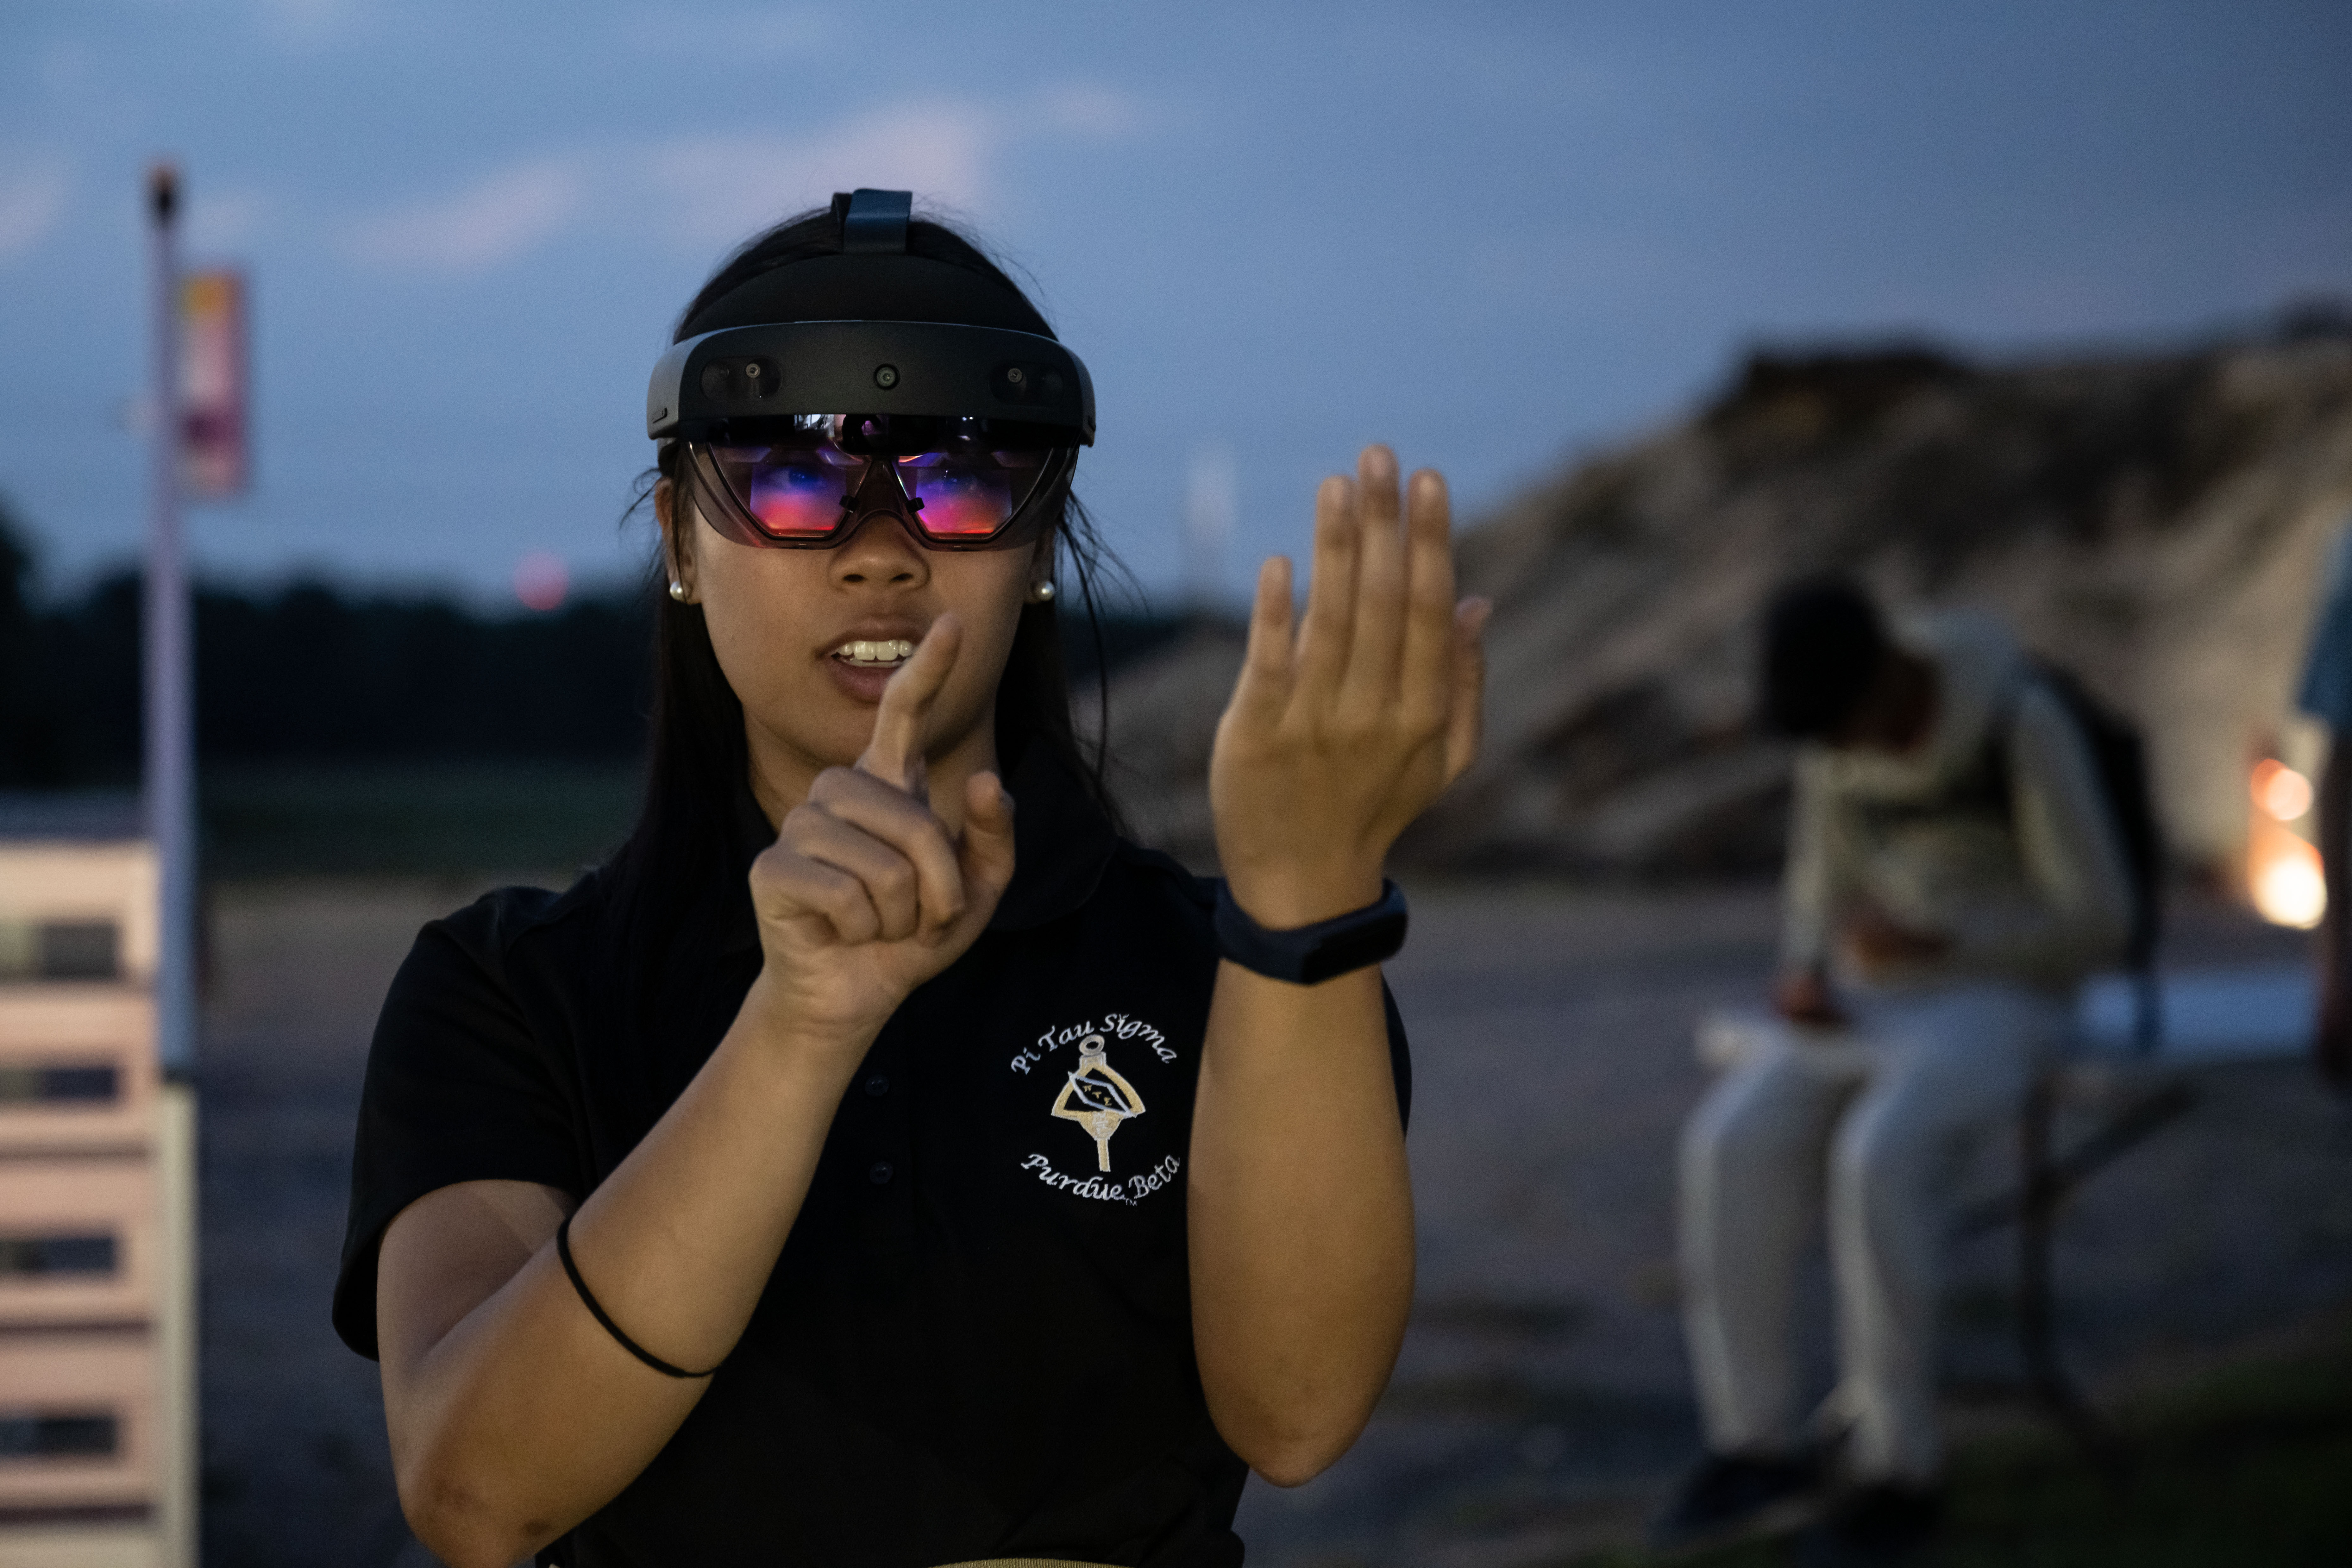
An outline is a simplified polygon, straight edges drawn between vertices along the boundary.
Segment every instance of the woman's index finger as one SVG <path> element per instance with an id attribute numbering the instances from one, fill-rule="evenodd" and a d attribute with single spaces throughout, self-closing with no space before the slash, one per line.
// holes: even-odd
<path id="1" fill-rule="evenodd" d="M 902 790 L 916 791 L 922 775 L 929 710 L 955 666 L 961 640 L 960 626 L 951 615 L 942 614 L 932 625 L 905 665 L 892 675 L 884 689 L 869 743 L 855 765 L 858 770 Z"/>

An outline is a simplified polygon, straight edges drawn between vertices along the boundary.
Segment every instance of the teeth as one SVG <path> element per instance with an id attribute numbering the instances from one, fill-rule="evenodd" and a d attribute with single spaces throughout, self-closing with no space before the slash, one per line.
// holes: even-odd
<path id="1" fill-rule="evenodd" d="M 848 641 L 836 649 L 835 657 L 858 664 L 885 664 L 900 662 L 911 656 L 914 647 L 913 642 L 904 639 L 858 640 Z"/>

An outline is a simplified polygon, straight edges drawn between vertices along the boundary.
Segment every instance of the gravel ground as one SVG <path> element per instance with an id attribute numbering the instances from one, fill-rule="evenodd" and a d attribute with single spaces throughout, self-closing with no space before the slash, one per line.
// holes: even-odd
<path id="1" fill-rule="evenodd" d="M 1436 888 L 1418 891 L 1413 942 L 1391 974 L 1413 1035 L 1417 1088 L 1412 1139 L 1421 1230 L 1420 1307 L 1391 1392 L 1361 1445 L 1324 1478 L 1293 1492 L 1252 1486 L 1242 1524 L 1259 1568 L 1537 1563 L 1624 1538 L 1696 1442 L 1675 1314 L 1670 1162 L 1675 1130 L 1706 1082 L 1690 1052 L 1691 1024 L 1706 1007 L 1753 1001 L 1770 964 L 1773 902 L 1761 889 L 1624 892 Z M 205 1542 L 213 1564 L 412 1568 L 434 1561 L 406 1533 L 391 1490 L 375 1371 L 333 1339 L 326 1306 L 341 1237 L 352 1112 L 374 1008 L 416 925 L 471 896 L 465 884 L 312 882 L 231 885 L 215 901 L 213 996 L 203 1073 Z M 2214 1070 L 2197 1110 L 2099 1177 L 2066 1215 L 2058 1256 L 2063 1331 L 2073 1363 L 2104 1391 L 2150 1381 L 2352 1298 L 2352 1120 L 2314 1090 L 2298 1063 Z M 2008 1249 L 1998 1237 L 1961 1249 L 1951 1283 L 1953 1417 L 1964 1426 L 2018 1419 L 2007 1319 Z M 2168 952 L 2181 965 L 2293 962 L 2304 942 L 2213 907 L 2181 910 Z"/>

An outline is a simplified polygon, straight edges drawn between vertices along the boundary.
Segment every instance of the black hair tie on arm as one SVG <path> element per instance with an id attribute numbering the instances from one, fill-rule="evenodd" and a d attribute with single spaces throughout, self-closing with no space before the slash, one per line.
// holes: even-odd
<path id="1" fill-rule="evenodd" d="M 569 1215 L 560 1223 L 555 1237 L 560 1261 L 581 1300 L 596 1321 L 618 1344 L 648 1367 L 669 1377 L 684 1380 L 694 1380 L 714 1376 L 718 1366 L 700 1373 L 684 1370 L 647 1352 L 626 1335 L 604 1310 L 587 1288 L 574 1261 L 568 1243 Z"/>

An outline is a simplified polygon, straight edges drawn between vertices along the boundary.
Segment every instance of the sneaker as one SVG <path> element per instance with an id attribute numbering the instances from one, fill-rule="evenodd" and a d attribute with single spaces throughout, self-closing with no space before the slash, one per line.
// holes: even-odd
<path id="1" fill-rule="evenodd" d="M 1790 1529 L 1805 1521 L 1822 1505 L 1826 1471 L 1819 1455 L 1707 1454 L 1685 1478 L 1666 1508 L 1651 1522 L 1651 1544 L 1658 1550 L 1679 1551 L 1720 1544 L 1743 1535 Z"/>
<path id="2" fill-rule="evenodd" d="M 1827 1516 L 1807 1530 L 1796 1543 L 1795 1560 L 1803 1568 L 1889 1568 L 1913 1560 L 1933 1537 L 1941 1515 L 1941 1495 L 1936 1489 L 1886 1482 L 1863 1485 L 1843 1496 Z"/>

